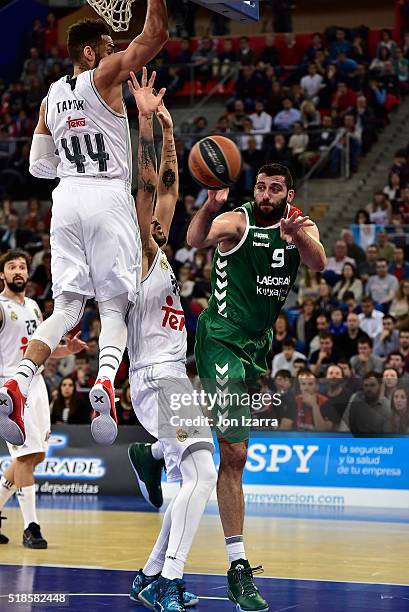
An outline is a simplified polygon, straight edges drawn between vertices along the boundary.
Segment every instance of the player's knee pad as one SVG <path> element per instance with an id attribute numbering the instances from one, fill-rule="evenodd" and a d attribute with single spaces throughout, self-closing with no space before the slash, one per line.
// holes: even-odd
<path id="1" fill-rule="evenodd" d="M 208 498 L 215 487 L 217 480 L 217 473 L 210 449 L 204 448 L 196 448 L 193 446 L 188 449 L 182 459 L 180 468 L 184 485 L 190 482 L 194 484 L 196 493 L 199 491 Z"/>
<path id="2" fill-rule="evenodd" d="M 56 298 L 53 312 L 62 315 L 64 328 L 63 332 L 63 336 L 74 328 L 80 321 L 83 315 L 86 303 L 86 297 L 73 293 L 64 292 Z"/>
<path id="3" fill-rule="evenodd" d="M 49 347 L 51 351 L 55 350 L 64 335 L 73 329 L 81 319 L 85 308 L 86 301 L 86 297 L 80 295 L 75 293 L 64 292 L 56 298 L 54 305 L 54 309 L 53 313 L 36 331 L 33 336 L 32 340 L 38 340 L 44 343 Z"/>
<path id="4" fill-rule="evenodd" d="M 126 315 L 130 304 L 127 294 L 122 294 L 103 302 L 99 302 L 98 304 L 101 322 L 105 319 L 115 320 L 125 320 Z"/>

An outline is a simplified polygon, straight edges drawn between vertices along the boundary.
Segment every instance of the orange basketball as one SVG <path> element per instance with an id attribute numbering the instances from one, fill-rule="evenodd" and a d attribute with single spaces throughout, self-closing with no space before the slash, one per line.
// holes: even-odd
<path id="1" fill-rule="evenodd" d="M 241 154 L 235 143 L 231 140 L 222 136 L 211 136 L 203 139 L 196 143 L 192 149 L 189 156 L 189 169 L 196 182 L 207 189 L 216 190 L 231 186 L 236 182 L 239 177 L 241 172 L 242 162 Z"/>

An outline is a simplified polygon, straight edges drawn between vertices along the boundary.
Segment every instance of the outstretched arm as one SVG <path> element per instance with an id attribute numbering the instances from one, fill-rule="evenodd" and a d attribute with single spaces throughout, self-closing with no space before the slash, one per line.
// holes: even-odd
<path id="1" fill-rule="evenodd" d="M 290 218 L 281 220 L 281 237 L 289 243 L 294 243 L 300 254 L 302 263 L 308 267 L 313 271 L 320 272 L 324 270 L 327 264 L 325 250 L 320 240 L 319 231 L 315 223 L 310 220 L 308 216 L 298 216 L 295 212 Z"/>
<path id="2" fill-rule="evenodd" d="M 148 0 L 147 12 L 144 26 L 142 31 L 129 45 L 125 51 L 112 54 L 102 60 L 94 73 L 94 78 L 97 89 L 101 92 L 106 89 L 120 84 L 129 77 L 130 71 L 137 72 L 152 59 L 156 56 L 168 40 L 168 21 L 166 0 Z"/>
<path id="3" fill-rule="evenodd" d="M 201 248 L 218 245 L 219 243 L 226 242 L 233 246 L 231 243 L 238 243 L 244 234 L 246 223 L 244 215 L 236 212 L 229 212 L 218 215 L 218 213 L 227 200 L 229 188 L 216 191 L 208 190 L 208 200 L 193 218 L 188 229 L 187 236 L 187 241 L 190 246 Z"/>
<path id="4" fill-rule="evenodd" d="M 179 195 L 179 178 L 178 163 L 173 132 L 173 123 L 171 115 L 167 109 L 163 102 L 158 108 L 156 115 L 162 127 L 163 138 L 160 169 L 159 174 L 155 215 L 161 225 L 164 235 L 168 238 L 171 224 L 174 216 L 175 208 Z"/>
<path id="5" fill-rule="evenodd" d="M 157 167 L 153 133 L 153 116 L 165 92 L 164 88 L 157 95 L 153 89 L 156 73 L 152 73 L 151 78 L 147 81 L 147 71 L 144 67 L 140 86 L 137 80 L 135 74 L 131 71 L 131 79 L 128 83 L 131 92 L 135 99 L 139 112 L 139 133 L 138 156 L 138 192 L 136 200 L 136 207 L 141 236 L 142 246 L 148 245 L 151 239 L 151 225 L 155 195 L 157 187 Z"/>

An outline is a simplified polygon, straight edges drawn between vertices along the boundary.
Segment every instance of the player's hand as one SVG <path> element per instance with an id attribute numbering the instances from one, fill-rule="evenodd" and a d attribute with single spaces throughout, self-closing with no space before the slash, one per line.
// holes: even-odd
<path id="1" fill-rule="evenodd" d="M 70 354 L 75 354 L 87 349 L 88 347 L 87 343 L 79 339 L 79 337 L 81 333 L 81 331 L 79 331 L 75 336 L 71 338 L 67 337 L 66 340 L 66 347 Z"/>
<path id="2" fill-rule="evenodd" d="M 314 226 L 314 222 L 310 220 L 308 216 L 297 216 L 296 211 L 287 219 L 281 219 L 280 226 L 280 234 L 282 239 L 291 244 L 299 231 L 310 227 Z"/>
<path id="3" fill-rule="evenodd" d="M 127 81 L 130 91 L 134 97 L 136 103 L 140 114 L 146 116 L 152 115 L 158 108 L 167 89 L 163 88 L 157 93 L 154 89 L 154 85 L 157 72 L 153 71 L 148 82 L 146 66 L 142 71 L 141 84 L 139 84 L 134 72 L 130 72 L 131 79 Z"/>
<path id="4" fill-rule="evenodd" d="M 227 201 L 229 194 L 229 188 L 225 188 L 218 190 L 208 190 L 208 198 L 207 203 L 213 212 L 220 210 Z"/>
<path id="5" fill-rule="evenodd" d="M 156 115 L 161 125 L 163 130 L 166 129 L 173 129 L 173 120 L 171 115 L 169 111 L 166 107 L 164 103 L 163 99 L 162 99 L 156 111 Z"/>

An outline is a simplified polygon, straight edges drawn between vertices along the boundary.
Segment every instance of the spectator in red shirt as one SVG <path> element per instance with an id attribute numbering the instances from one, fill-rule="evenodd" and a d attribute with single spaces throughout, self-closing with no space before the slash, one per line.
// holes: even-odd
<path id="1" fill-rule="evenodd" d="M 389 273 L 393 275 L 397 278 L 400 283 L 403 279 L 409 279 L 409 263 L 404 260 L 404 248 L 396 246 L 393 255 L 393 261 L 389 267 Z"/>
<path id="2" fill-rule="evenodd" d="M 280 428 L 285 430 L 294 429 L 298 431 L 331 431 L 335 429 L 339 418 L 335 413 L 334 409 L 330 407 L 328 412 L 322 410 L 322 406 L 326 402 L 328 398 L 318 392 L 317 380 L 314 374 L 310 370 L 303 368 L 298 374 L 298 381 L 300 389 L 300 394 L 295 396 L 295 404 L 288 407 L 287 411 L 280 424 Z"/>
<path id="3" fill-rule="evenodd" d="M 338 83 L 337 88 L 332 100 L 332 106 L 336 108 L 339 113 L 344 113 L 349 110 L 355 108 L 357 98 L 357 94 L 353 90 L 349 88 L 345 82 L 342 81 Z"/>

